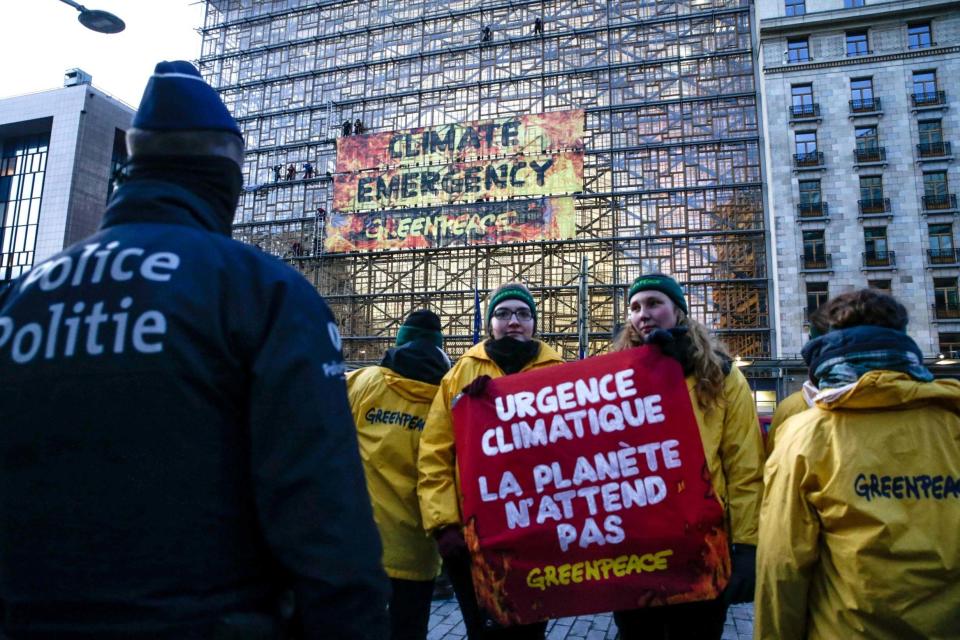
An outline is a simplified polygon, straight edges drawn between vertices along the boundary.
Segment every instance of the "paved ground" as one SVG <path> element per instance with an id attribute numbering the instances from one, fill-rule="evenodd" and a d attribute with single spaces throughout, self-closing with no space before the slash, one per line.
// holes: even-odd
<path id="1" fill-rule="evenodd" d="M 610 614 L 589 615 L 551 621 L 548 626 L 548 640 L 612 640 L 616 638 L 617 630 Z M 457 602 L 453 599 L 447 600 L 435 600 L 432 604 L 432 611 L 429 626 L 428 640 L 463 640 L 466 634 Z M 722 640 L 752 640 L 753 614 L 753 604 L 732 606 L 729 611 Z"/>

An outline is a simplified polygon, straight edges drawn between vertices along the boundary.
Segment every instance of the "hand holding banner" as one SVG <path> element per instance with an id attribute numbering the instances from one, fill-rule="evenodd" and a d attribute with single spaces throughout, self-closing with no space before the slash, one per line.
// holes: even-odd
<path id="1" fill-rule="evenodd" d="M 677 362 L 654 349 L 645 347 L 492 380 L 481 397 L 460 397 L 453 410 L 466 537 L 472 556 L 474 581 L 480 603 L 500 624 L 523 624 L 551 618 L 717 598 L 729 578 L 730 564 L 723 510 L 712 488 L 698 428 L 683 375 Z"/>

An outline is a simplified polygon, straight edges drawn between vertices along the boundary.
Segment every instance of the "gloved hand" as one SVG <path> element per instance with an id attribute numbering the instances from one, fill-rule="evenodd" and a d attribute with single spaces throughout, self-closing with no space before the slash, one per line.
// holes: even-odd
<path id="1" fill-rule="evenodd" d="M 685 368 L 687 364 L 689 343 L 687 336 L 688 331 L 686 327 L 674 327 L 670 329 L 657 329 L 650 333 L 645 339 L 645 344 L 650 344 L 658 346 L 663 354 L 674 359 L 679 361 Z"/>
<path id="2" fill-rule="evenodd" d="M 463 388 L 462 393 L 468 396 L 475 397 L 483 395 L 488 384 L 491 380 L 490 375 L 481 375 L 476 378 L 470 383 Z"/>
<path id="3" fill-rule="evenodd" d="M 444 559 L 451 559 L 468 556 L 468 551 L 466 543 L 460 527 L 455 525 L 448 525 L 434 532 L 434 537 L 437 543 L 440 556 Z"/>
<path id="4" fill-rule="evenodd" d="M 756 579 L 756 546 L 745 544 L 733 544 L 731 550 L 732 572 L 730 580 L 721 597 L 726 605 L 753 602 Z"/>

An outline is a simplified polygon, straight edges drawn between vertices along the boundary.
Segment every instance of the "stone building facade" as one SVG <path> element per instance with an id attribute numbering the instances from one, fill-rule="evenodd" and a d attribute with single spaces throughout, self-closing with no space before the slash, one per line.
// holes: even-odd
<path id="1" fill-rule="evenodd" d="M 830 296 L 867 286 L 889 291 L 906 305 L 911 315 L 910 334 L 930 358 L 960 350 L 960 308 L 957 291 L 960 266 L 957 190 L 960 185 L 960 170 L 955 160 L 960 136 L 960 17 L 956 2 L 945 0 L 856 1 L 852 0 L 781 0 L 758 3 L 768 203 L 775 259 L 773 283 L 779 311 L 774 321 L 778 351 L 782 358 L 796 357 L 808 337 L 807 315 Z"/>

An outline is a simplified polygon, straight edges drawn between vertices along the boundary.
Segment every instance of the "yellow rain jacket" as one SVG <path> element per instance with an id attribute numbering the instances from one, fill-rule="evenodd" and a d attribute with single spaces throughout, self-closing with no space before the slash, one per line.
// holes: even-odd
<path id="1" fill-rule="evenodd" d="M 788 418 L 809 408 L 803 390 L 800 390 L 791 394 L 779 403 L 772 418 L 767 435 L 766 444 L 766 451 L 768 457 L 773 450 L 779 428 Z"/>
<path id="2" fill-rule="evenodd" d="M 429 412 L 421 441 L 419 461 L 419 479 L 418 490 L 424 528 L 431 532 L 448 525 L 461 525 L 459 481 L 455 458 L 454 430 L 450 413 L 453 400 L 467 384 L 483 374 L 494 378 L 502 377 L 504 373 L 486 353 L 482 342 L 467 351 L 444 377 Z M 538 355 L 523 368 L 521 372 L 562 363 L 562 358 L 555 350 L 541 342 Z"/>
<path id="3" fill-rule="evenodd" d="M 699 429 L 712 484 L 726 509 L 732 543 L 757 545 L 759 512 L 763 489 L 763 470 L 764 448 L 753 396 L 746 380 L 738 368 L 734 366 L 726 378 L 721 403 L 704 413 L 700 407 L 695 390 L 696 379 L 693 375 L 685 378 Z"/>
<path id="4" fill-rule="evenodd" d="M 347 377 L 348 395 L 358 435 L 360 452 L 375 520 L 383 542 L 382 563 L 390 578 L 425 581 L 434 579 L 439 571 L 440 561 L 435 542 L 423 530 L 417 496 L 417 457 L 424 421 L 438 386 L 402 377 L 386 367 L 370 366 L 350 373 Z"/>
<path id="5" fill-rule="evenodd" d="M 789 419 L 765 467 L 766 489 L 762 507 L 755 611 L 755 637 L 770 639 L 857 639 L 960 638 L 960 381 L 916 382 L 903 373 L 878 370 L 863 375 L 855 384 L 818 394 L 816 407 Z"/>

